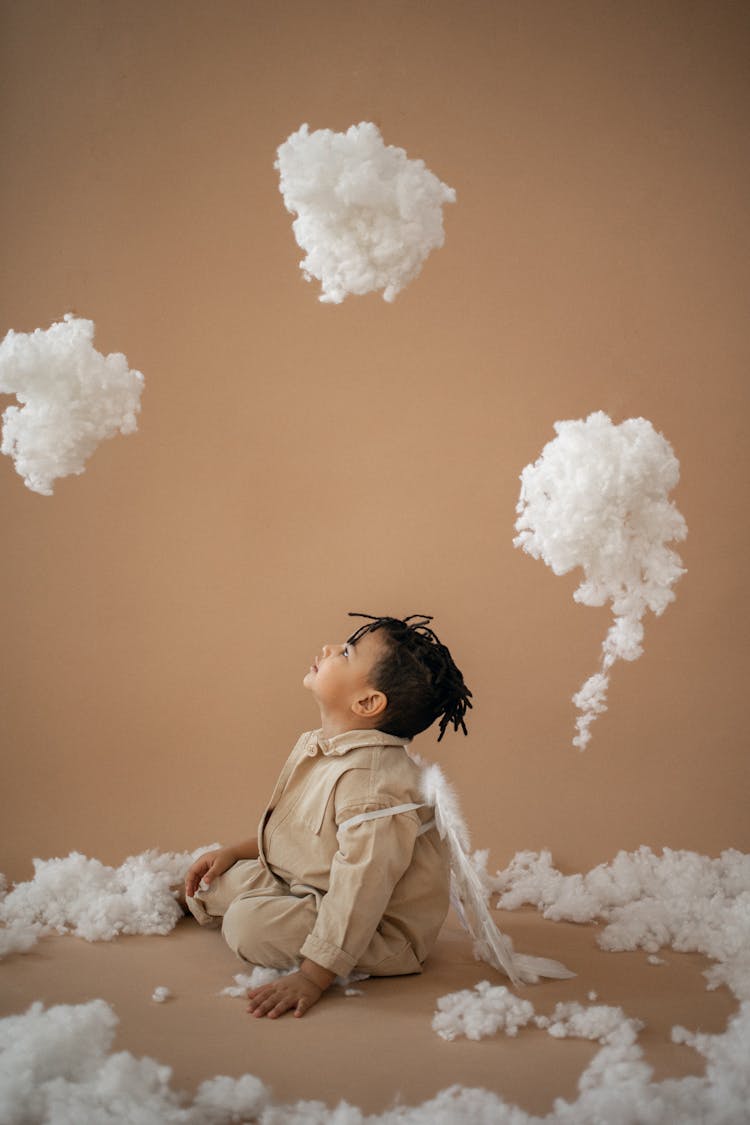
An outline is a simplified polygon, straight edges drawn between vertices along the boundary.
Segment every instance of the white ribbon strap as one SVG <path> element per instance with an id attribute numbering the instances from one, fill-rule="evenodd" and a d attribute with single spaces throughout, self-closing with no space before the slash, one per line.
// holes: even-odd
<path id="1" fill-rule="evenodd" d="M 340 830 L 352 827 L 369 820 L 392 816 L 405 812 L 417 810 L 424 807 L 429 807 L 424 803 L 407 803 L 382 809 L 362 813 L 349 818 L 338 826 Z M 434 819 L 421 825 L 418 835 L 422 835 L 436 824 Z"/>

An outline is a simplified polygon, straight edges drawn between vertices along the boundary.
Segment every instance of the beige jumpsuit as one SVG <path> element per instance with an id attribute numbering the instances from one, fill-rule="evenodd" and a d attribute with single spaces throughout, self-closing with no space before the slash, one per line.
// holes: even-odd
<path id="1" fill-rule="evenodd" d="M 302 734 L 283 769 L 258 828 L 260 859 L 240 861 L 187 903 L 200 923 L 219 925 L 230 947 L 246 962 L 287 969 L 306 957 L 341 976 L 355 970 L 373 975 L 392 975 L 419 972 L 447 914 L 449 898 L 449 866 L 447 853 L 435 827 L 424 829 L 434 814 L 424 807 L 363 819 L 360 814 L 393 810 L 402 805 L 421 805 L 420 770 L 404 749 L 404 740 L 378 731 L 358 730 L 324 740 L 319 730 Z"/>

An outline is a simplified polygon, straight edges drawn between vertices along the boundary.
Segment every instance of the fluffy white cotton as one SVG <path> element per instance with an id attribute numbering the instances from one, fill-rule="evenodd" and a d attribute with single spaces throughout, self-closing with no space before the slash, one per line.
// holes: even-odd
<path id="1" fill-rule="evenodd" d="M 14 394 L 22 406 L 10 406 L 4 411 L 1 451 L 14 459 L 17 472 L 22 476 L 28 488 L 44 495 L 51 495 L 56 478 L 83 472 L 85 463 L 101 441 L 118 433 L 129 434 L 136 430 L 143 380 L 142 373 L 129 369 L 126 357 L 118 352 L 105 356 L 93 347 L 94 322 L 67 314 L 62 321 L 28 334 L 9 331 L 0 345 L 0 393 Z"/>
<path id="2" fill-rule="evenodd" d="M 18 884 L 0 902 L 0 921 L 14 933 L 25 927 L 34 926 L 48 928 L 61 933 L 69 932 L 91 941 L 112 939 L 118 934 L 167 934 L 183 914 L 171 888 L 181 884 L 192 861 L 206 849 L 202 848 L 193 853 L 162 853 L 152 850 L 128 858 L 116 869 L 74 852 L 67 857 L 33 861 L 35 873 L 32 880 Z"/>
<path id="3" fill-rule="evenodd" d="M 0 1120 L 7 1125 L 25 1125 L 32 1122 L 48 1125 L 80 1125 L 84 1122 L 108 1122 L 114 1125 L 229 1125 L 234 1122 L 255 1120 L 269 1097 L 263 1083 L 249 1075 L 239 1079 L 217 1078 L 200 1085 L 192 1106 L 186 1104 L 187 1099 L 170 1088 L 171 1069 L 148 1058 L 137 1059 L 128 1052 L 109 1054 L 118 1018 L 102 999 L 85 1004 L 44 1009 L 37 1001 L 25 1014 L 0 1020 Z"/>
<path id="4" fill-rule="evenodd" d="M 0 925 L 0 960 L 11 954 L 28 952 L 36 944 L 43 927 L 37 924 L 22 923 L 20 921 L 10 925 Z M 7 894 L 7 880 L 4 874 L 0 872 L 0 909 Z M 3 917 L 0 913 L 0 923 Z"/>
<path id="5" fill-rule="evenodd" d="M 533 1019 L 534 1009 L 530 1002 L 517 997 L 504 986 L 493 986 L 486 980 L 477 984 L 473 990 L 462 990 L 440 997 L 437 1001 L 437 1010 L 433 1018 L 432 1027 L 443 1039 L 452 1040 L 461 1035 L 476 1041 L 501 1029 L 509 1036 L 517 1036 L 519 1028 L 526 1026 Z"/>
<path id="6" fill-rule="evenodd" d="M 672 1034 L 676 1042 L 687 1043 L 706 1058 L 706 1075 L 654 1083 L 628 1020 L 607 1032 L 607 1041 L 580 1077 L 576 1101 L 557 1100 L 548 1116 L 535 1117 L 485 1090 L 452 1086 L 417 1107 L 398 1105 L 382 1114 L 366 1115 L 344 1102 L 333 1108 L 320 1102 L 304 1101 L 291 1105 L 271 1105 L 268 1089 L 255 1076 L 218 1077 L 202 1083 L 193 1100 L 171 1088 L 171 1068 L 124 1052 L 110 1054 L 117 1018 L 103 999 L 85 1004 L 47 1009 L 37 1002 L 25 1014 L 0 1020 L 0 1120 L 9 1125 L 25 1125 L 30 1122 L 48 1125 L 79 1125 L 90 1120 L 126 1125 L 228 1125 L 251 1121 L 261 1125 L 455 1125 L 460 1122 L 484 1125 L 627 1125 L 637 1121 L 654 1125 L 745 1125 L 750 1097 L 750 1004 L 743 1004 L 723 1035 L 702 1035 L 676 1028 Z"/>
<path id="7" fill-rule="evenodd" d="M 261 987 L 266 984 L 270 984 L 284 974 L 281 970 L 256 966 L 247 974 L 241 973 L 233 975 L 234 985 L 226 987 L 220 991 L 219 995 L 235 998 L 240 997 L 245 997 L 249 990 Z M 286 970 L 290 972 L 294 970 Z"/>
<path id="8" fill-rule="evenodd" d="M 157 986 L 154 990 L 151 999 L 156 1002 L 163 1003 L 172 997 L 172 992 L 167 986 Z"/>
<path id="9" fill-rule="evenodd" d="M 497 906 L 511 910 L 525 904 L 535 905 L 548 919 L 581 922 L 603 920 L 608 923 L 596 940 L 603 949 L 615 951 L 641 948 L 653 955 L 667 945 L 680 952 L 699 951 L 722 964 L 709 970 L 709 982 L 727 983 L 738 998 L 750 1000 L 750 880 L 750 856 L 730 848 L 715 859 L 687 851 L 665 849 L 661 855 L 644 846 L 631 853 L 621 851 L 610 864 L 601 864 L 586 874 L 564 875 L 554 867 L 549 851 L 517 853 L 509 866 L 491 881 L 501 894 Z"/>
<path id="10" fill-rule="evenodd" d="M 714 990 L 722 985 L 727 986 L 735 996 L 744 1000 L 750 1001 L 750 946 L 725 960 L 720 962 L 704 972 L 707 982 L 707 990 Z"/>
<path id="11" fill-rule="evenodd" d="M 668 495 L 679 481 L 679 464 L 668 441 L 644 418 L 631 418 L 616 426 L 603 411 L 582 420 L 555 422 L 556 437 L 545 446 L 538 460 L 523 469 L 514 543 L 561 575 L 579 566 L 584 575 L 573 599 L 589 606 L 602 606 L 611 601 L 614 620 L 603 643 L 602 668 L 586 681 L 573 700 L 580 712 L 574 744 L 583 750 L 591 738 L 589 727 L 597 715 L 605 711 L 610 668 L 617 659 L 634 660 L 642 654 L 643 617 L 648 609 L 659 616 L 674 598 L 673 585 L 684 572 L 679 556 L 666 544 L 686 538 L 686 523 Z"/>
<path id="12" fill-rule="evenodd" d="M 433 1028 L 442 1038 L 451 1041 L 460 1036 L 475 1040 L 494 1035 L 501 1029 L 509 1036 L 515 1037 L 520 1029 L 532 1023 L 556 1038 L 580 1038 L 597 1040 L 603 1045 L 623 1041 L 633 1043 L 645 1025 L 639 1020 L 627 1017 L 622 1008 L 601 1004 L 586 1006 L 576 1002 L 559 1002 L 550 1015 L 536 1015 L 532 1003 L 516 996 L 504 986 L 493 986 L 487 981 L 482 981 L 472 990 L 462 990 L 439 998 L 432 1024 Z"/>
<path id="13" fill-rule="evenodd" d="M 627 1017 L 622 1008 L 603 1004 L 585 1006 L 575 1002 L 559 1002 L 550 1017 L 537 1017 L 536 1021 L 537 1026 L 545 1028 L 550 1036 L 557 1038 L 579 1038 L 597 1040 L 604 1045 L 623 1040 L 634 1043 L 638 1033 L 646 1026 L 639 1020 Z"/>
<path id="14" fill-rule="evenodd" d="M 385 301 L 391 301 L 419 273 L 428 254 L 444 243 L 442 206 L 456 199 L 455 191 L 441 182 L 420 160 L 409 159 L 403 149 L 384 144 L 377 126 L 364 121 L 341 134 L 325 128 L 311 133 L 305 123 L 279 147 L 275 166 L 280 172 L 280 188 L 287 210 L 297 216 L 292 225 L 296 240 L 306 254 L 300 265 L 306 280 L 320 280 L 322 302 L 341 303 L 347 295 L 382 290 Z"/>
<path id="15" fill-rule="evenodd" d="M 246 1074 L 238 1078 L 220 1076 L 203 1082 L 197 1090 L 191 1109 L 187 1111 L 186 1119 L 190 1125 L 238 1125 L 238 1123 L 268 1121 L 264 1110 L 269 1100 L 269 1092 L 261 1080 L 250 1074 Z"/>
<path id="16" fill-rule="evenodd" d="M 704 1109 L 704 1120 L 708 1122 L 741 1122 L 750 1119 L 750 1003 L 744 1002 L 723 1035 L 693 1033 L 681 1027 L 672 1028 L 673 1042 L 687 1044 L 704 1056 L 707 1062 L 705 1079 L 684 1079 L 683 1095 L 686 1101 L 692 1092 Z M 680 1083 L 674 1082 L 670 1088 L 679 1087 Z"/>
<path id="17" fill-rule="evenodd" d="M 39 927 L 18 925 L 0 929 L 0 959 L 13 953 L 27 952 L 37 943 L 39 935 Z"/>

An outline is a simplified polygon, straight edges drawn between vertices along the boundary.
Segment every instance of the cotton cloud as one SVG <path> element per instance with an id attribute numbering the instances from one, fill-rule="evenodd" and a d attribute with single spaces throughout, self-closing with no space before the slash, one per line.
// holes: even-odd
<path id="1" fill-rule="evenodd" d="M 185 1106 L 186 1098 L 171 1087 L 171 1069 L 149 1058 L 136 1058 L 128 1052 L 109 1053 L 118 1021 L 112 1009 L 100 998 L 85 1004 L 57 1006 L 44 1011 L 41 1002 L 34 1003 L 26 1013 L 0 1020 L 0 1120 L 10 1123 L 41 1122 L 58 1125 L 97 1121 L 117 1123 L 137 1122 L 141 1125 L 228 1125 L 232 1122 L 255 1120 L 269 1098 L 263 1083 L 249 1075 L 236 1080 L 220 1077 L 202 1083 L 191 1106 Z"/>
<path id="2" fill-rule="evenodd" d="M 127 1052 L 110 1053 L 118 1018 L 108 1004 L 99 999 L 80 1005 L 62 1005 L 45 1010 L 38 1001 L 27 1012 L 0 1020 L 0 1120 L 15 1125 L 32 1122 L 60 1125 L 102 1120 L 118 1125 L 235 1125 L 242 1121 L 264 1125 L 448 1125 L 463 1122 L 491 1122 L 495 1125 L 595 1125 L 599 1122 L 648 1121 L 652 1125 L 731 1125 L 746 1122 L 750 1093 L 750 1004 L 742 1005 L 723 1035 L 707 1035 L 674 1028 L 674 1041 L 689 1044 L 707 1060 L 705 1075 L 652 1082 L 653 1072 L 645 1062 L 631 1022 L 599 1013 L 569 1012 L 557 1021 L 565 1035 L 603 1038 L 605 1042 L 580 1078 L 575 1100 L 557 1099 L 549 1115 L 533 1116 L 484 1089 L 451 1086 L 417 1107 L 401 1105 L 371 1116 L 343 1101 L 334 1107 L 306 1099 L 295 1104 L 272 1103 L 268 1087 L 249 1073 L 239 1078 L 220 1076 L 201 1083 L 193 1099 L 171 1086 L 171 1069 L 148 1057 L 138 1058 Z"/>
<path id="3" fill-rule="evenodd" d="M 364 121 L 341 134 L 325 128 L 310 133 L 306 123 L 279 147 L 275 166 L 280 174 L 280 187 L 287 210 L 297 216 L 292 225 L 296 240 L 306 256 L 299 264 L 306 279 L 321 281 L 321 301 L 339 304 L 350 294 L 360 295 L 382 289 L 384 299 L 389 302 L 418 275 L 428 254 L 444 244 L 442 205 L 455 201 L 456 191 L 443 183 L 418 159 L 409 159 L 403 149 L 384 144 L 377 126 Z"/>
<path id="4" fill-rule="evenodd" d="M 31 947 L 36 937 L 46 932 L 71 933 L 90 941 L 110 940 L 120 934 L 167 934 L 183 914 L 172 889 L 181 884 L 192 861 L 204 851 L 205 847 L 190 853 L 162 853 L 152 850 L 128 858 L 117 869 L 75 852 L 66 857 L 34 861 L 34 878 L 16 885 L 8 893 L 0 886 L 0 921 L 6 928 L 0 930 L 0 953 L 21 952 Z"/>
<path id="5" fill-rule="evenodd" d="M 516 1037 L 519 1029 L 530 1022 L 535 1012 L 531 1002 L 518 998 L 506 986 L 493 986 L 487 981 L 481 981 L 471 990 L 463 990 L 440 997 L 437 1001 L 437 1010 L 433 1018 L 432 1027 L 441 1037 L 449 1041 L 461 1036 L 476 1040 L 492 1035 L 501 1029 L 509 1036 Z"/>
<path id="6" fill-rule="evenodd" d="M 616 426 L 604 412 L 597 412 L 582 420 L 555 422 L 556 437 L 545 446 L 539 459 L 522 470 L 515 543 L 533 557 L 542 559 L 558 576 L 580 566 L 584 577 L 574 594 L 574 600 L 593 607 L 611 603 L 614 620 L 603 643 L 601 669 L 589 678 L 573 698 L 579 712 L 573 744 L 582 750 L 591 739 L 590 724 L 605 710 L 610 668 L 617 659 L 632 661 L 642 655 L 643 617 L 648 609 L 660 616 L 675 596 L 672 586 L 684 572 L 679 555 L 666 544 L 686 538 L 686 522 L 668 496 L 679 480 L 679 463 L 668 441 L 644 418 L 631 418 Z"/>
<path id="7" fill-rule="evenodd" d="M 532 1002 L 516 997 L 506 986 L 493 986 L 486 980 L 478 983 L 473 990 L 463 990 L 440 997 L 432 1023 L 433 1030 L 449 1042 L 461 1036 L 474 1040 L 492 1036 L 502 1029 L 507 1036 L 516 1037 L 520 1028 L 533 1024 L 555 1038 L 579 1038 L 599 1041 L 603 1046 L 624 1042 L 633 1043 L 645 1025 L 639 1020 L 627 1017 L 622 1008 L 603 1004 L 586 1006 L 574 1001 L 558 1003 L 550 1015 L 536 1015 Z"/>
<path id="8" fill-rule="evenodd" d="M 574 1001 L 558 1003 L 550 1017 L 541 1016 L 534 1019 L 537 1026 L 545 1028 L 550 1036 L 557 1038 L 579 1038 L 599 1041 L 603 1045 L 611 1045 L 621 1042 L 635 1042 L 637 1035 L 646 1026 L 642 1021 L 627 1017 L 622 1008 L 604 1004 L 586 1006 Z"/>
<path id="9" fill-rule="evenodd" d="M 94 322 L 69 315 L 46 330 L 38 329 L 28 334 L 9 331 L 0 345 L 0 393 L 15 395 L 21 406 L 8 406 L 3 415 L 1 452 L 13 458 L 17 471 L 31 490 L 51 496 L 55 479 L 83 472 L 85 463 L 101 441 L 118 433 L 129 434 L 137 429 L 136 416 L 139 412 L 143 378 L 140 372 L 129 369 L 126 357 L 118 352 L 105 356 L 93 347 Z"/>
<path id="10" fill-rule="evenodd" d="M 497 906 L 509 910 L 532 904 L 551 920 L 583 923 L 603 920 L 607 923 L 597 939 L 603 949 L 613 951 L 642 949 L 653 956 L 665 946 L 681 952 L 701 952 L 719 962 L 707 972 L 710 988 L 725 982 L 741 1001 L 750 999 L 750 855 L 729 848 L 716 859 L 685 850 L 664 849 L 660 855 L 644 845 L 632 853 L 620 851 L 611 863 L 598 865 L 586 874 L 565 875 L 554 867 L 550 851 L 517 853 L 507 868 L 489 879 L 500 894 Z"/>
<path id="11" fill-rule="evenodd" d="M 26 953 L 36 944 L 42 928 L 34 925 L 12 924 L 0 929 L 0 959 L 15 953 Z"/>

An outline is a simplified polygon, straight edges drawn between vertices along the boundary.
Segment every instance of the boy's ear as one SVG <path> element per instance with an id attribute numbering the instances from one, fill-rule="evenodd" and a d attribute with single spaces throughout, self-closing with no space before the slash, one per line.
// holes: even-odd
<path id="1" fill-rule="evenodd" d="M 362 718 L 372 719 L 383 713 L 387 706 L 387 698 L 384 693 L 374 689 L 369 691 L 358 699 L 352 705 L 352 709 L 355 714 Z"/>

